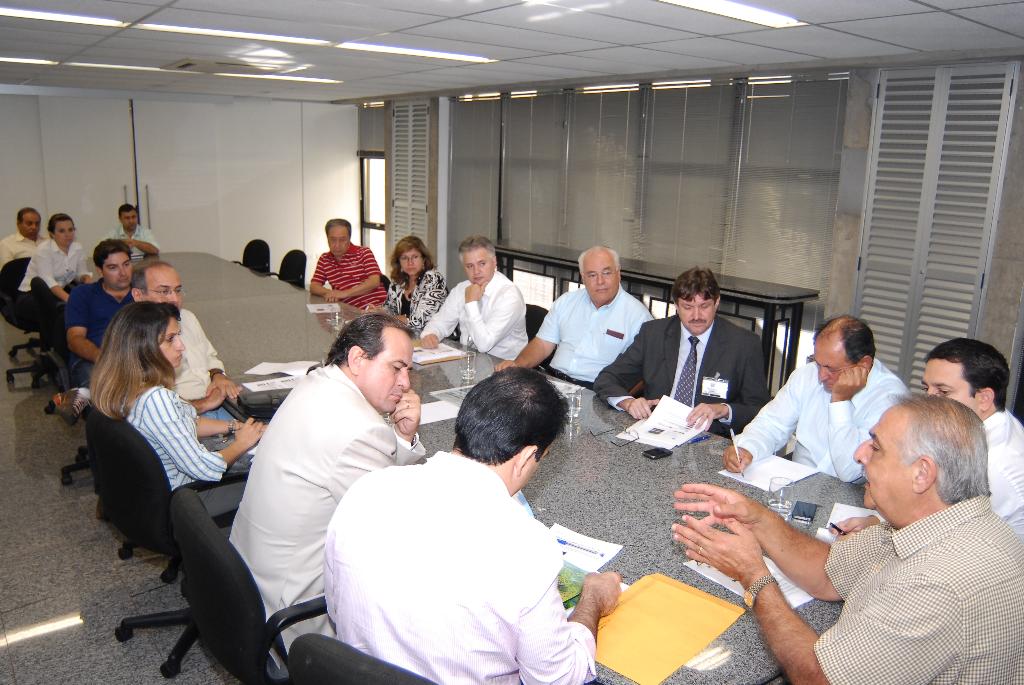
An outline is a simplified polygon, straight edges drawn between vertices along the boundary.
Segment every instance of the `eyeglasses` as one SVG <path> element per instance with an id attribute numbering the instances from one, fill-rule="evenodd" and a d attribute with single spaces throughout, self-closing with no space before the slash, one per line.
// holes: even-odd
<path id="1" fill-rule="evenodd" d="M 849 368 L 853 368 L 857 364 L 853 364 L 838 368 L 835 368 L 818 363 L 814 355 L 812 354 L 806 358 L 807 363 L 814 363 L 819 369 L 824 371 L 830 375 L 836 375 Z"/>
<path id="2" fill-rule="evenodd" d="M 599 272 L 591 271 L 587 272 L 583 274 L 584 279 L 591 281 L 596 280 L 599 275 L 605 279 L 607 279 L 614 275 L 617 272 L 615 270 L 608 268 L 610 269 L 605 269 Z"/>
<path id="3" fill-rule="evenodd" d="M 176 295 L 183 295 L 185 291 L 184 286 L 179 286 L 172 289 L 168 287 L 161 288 L 150 291 L 152 294 L 157 295 L 163 297 L 167 297 L 173 294 Z"/>

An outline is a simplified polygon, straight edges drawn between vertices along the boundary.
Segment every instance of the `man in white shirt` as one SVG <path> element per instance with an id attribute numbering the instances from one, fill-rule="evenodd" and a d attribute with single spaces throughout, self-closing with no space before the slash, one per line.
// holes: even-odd
<path id="1" fill-rule="evenodd" d="M 552 375 L 590 388 L 597 375 L 631 344 L 642 324 L 651 320 L 652 316 L 645 306 L 621 287 L 619 257 L 616 251 L 604 246 L 594 246 L 579 255 L 579 269 L 585 288 L 564 293 L 553 304 L 536 335 L 515 359 L 501 362 L 495 367 L 498 371 L 511 365 L 533 369 L 553 354 L 549 367 Z"/>
<path id="2" fill-rule="evenodd" d="M 30 207 L 24 207 L 17 212 L 16 225 L 18 231 L 0 240 L 0 267 L 15 259 L 34 256 L 37 246 L 46 239 L 39 236 L 41 221 L 41 215 L 34 209 Z"/>
<path id="3" fill-rule="evenodd" d="M 1006 393 L 1009 377 L 1009 369 L 1005 357 L 991 345 L 974 339 L 956 338 L 939 344 L 927 355 L 922 384 L 927 393 L 949 397 L 971 408 L 983 422 L 988 446 L 988 475 L 992 510 L 1013 528 L 1018 537 L 1024 541 L 1024 425 L 1005 409 Z"/>
<path id="4" fill-rule="evenodd" d="M 112 239 L 121 240 L 127 244 L 131 250 L 131 260 L 137 261 L 149 256 L 155 256 L 159 254 L 159 246 L 152 231 L 139 223 L 138 211 L 136 207 L 127 203 L 121 205 L 118 209 L 118 217 L 120 226 L 112 230 L 108 237 Z"/>
<path id="5" fill-rule="evenodd" d="M 772 401 L 766 404 L 723 455 L 725 469 L 739 473 L 754 460 L 766 458 L 785 446 L 794 432 L 797 438 L 792 461 L 812 466 L 817 470 L 847 482 L 857 481 L 863 477 L 863 467 L 853 458 L 857 447 L 868 438 L 869 432 L 885 411 L 907 392 L 906 386 L 876 358 L 873 334 L 866 323 L 851 316 L 843 315 L 824 322 L 814 335 L 814 354 L 807 364 L 794 372 Z"/>
<path id="6" fill-rule="evenodd" d="M 459 247 L 459 253 L 468 278 L 453 288 L 444 304 L 425 326 L 421 338 L 424 348 L 436 348 L 440 340 L 451 334 L 458 324 L 460 331 L 460 342 L 503 359 L 514 359 L 527 344 L 525 324 L 526 305 L 517 287 L 506 277 L 498 272 L 494 245 L 486 236 L 474 235 L 463 240 Z"/>
<path id="7" fill-rule="evenodd" d="M 329 523 L 325 553 L 325 587 L 329 614 L 336 626 L 338 638 L 360 650 L 441 683 L 578 684 L 596 677 L 594 659 L 598 619 L 615 609 L 622 577 L 613 572 L 587 575 L 578 604 L 567 620 L 558 589 L 558 576 L 563 564 L 559 545 L 549 530 L 526 512 L 513 496 L 530 480 L 565 423 L 567 403 L 541 374 L 527 369 L 513 368 L 498 372 L 476 385 L 464 400 L 457 417 L 453 452 L 439 452 L 423 465 L 387 469 L 367 475 L 351 487 Z M 511 414 L 515 422 L 494 420 Z"/>
<path id="8" fill-rule="evenodd" d="M 260 442 L 229 538 L 246 562 L 262 595 L 267 615 L 324 593 L 324 543 L 329 520 L 350 486 L 366 474 L 386 467 L 413 463 L 426 455 L 417 433 L 420 421 L 420 399 L 410 386 L 409 372 L 412 366 L 411 331 L 390 314 L 372 313 L 357 318 L 343 329 L 328 354 L 324 366 L 313 370 L 301 379 L 275 413 Z M 287 644 L 302 632 L 332 633 L 326 617 L 302 622 L 283 632 Z M 406 516 L 406 524 L 414 523 L 421 513 L 397 503 Z"/>
<path id="9" fill-rule="evenodd" d="M 157 260 L 145 260 L 134 267 L 132 275 L 132 296 L 136 302 L 157 302 L 174 304 L 180 311 L 181 336 L 185 349 L 182 361 L 175 374 L 175 390 L 181 398 L 190 402 L 198 412 L 208 417 L 230 421 L 233 417 L 220 407 L 226 398 L 236 399 L 240 388 L 226 375 L 223 364 L 195 315 L 189 310 L 183 308 L 183 297 L 184 291 L 179 273 L 169 263 Z"/>

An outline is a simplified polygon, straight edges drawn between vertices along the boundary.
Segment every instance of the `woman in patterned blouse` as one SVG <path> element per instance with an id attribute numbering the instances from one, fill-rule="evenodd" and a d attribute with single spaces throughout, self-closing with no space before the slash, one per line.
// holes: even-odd
<path id="1" fill-rule="evenodd" d="M 386 309 L 400 318 L 416 331 L 421 330 L 442 305 L 448 293 L 444 276 L 434 268 L 433 259 L 425 245 L 418 237 L 408 236 L 397 242 L 390 259 L 390 284 L 385 305 Z"/>

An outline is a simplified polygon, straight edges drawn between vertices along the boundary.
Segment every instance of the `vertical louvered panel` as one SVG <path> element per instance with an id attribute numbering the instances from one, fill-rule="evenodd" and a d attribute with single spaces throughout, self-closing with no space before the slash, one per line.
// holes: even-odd
<path id="1" fill-rule="evenodd" d="M 873 178 L 869 189 L 858 296 L 860 313 L 874 328 L 880 357 L 913 387 L 919 386 L 925 354 L 935 345 L 952 337 L 973 335 L 977 325 L 984 271 L 987 263 L 1002 174 L 1011 87 L 1015 69 L 1012 65 L 972 65 L 882 74 L 873 158 Z"/>
<path id="2" fill-rule="evenodd" d="M 392 208 L 391 245 L 407 235 L 415 235 L 428 243 L 429 143 L 429 103 L 424 101 L 394 103 L 393 108 L 392 149 Z"/>

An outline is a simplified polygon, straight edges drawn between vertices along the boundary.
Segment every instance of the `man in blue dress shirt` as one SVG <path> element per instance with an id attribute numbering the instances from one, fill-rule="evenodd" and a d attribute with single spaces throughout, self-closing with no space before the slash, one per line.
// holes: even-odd
<path id="1" fill-rule="evenodd" d="M 554 302 L 537 334 L 515 359 L 498 363 L 496 371 L 512 366 L 534 368 L 554 353 L 549 366 L 555 376 L 590 388 L 598 373 L 631 344 L 641 325 L 653 318 L 641 302 L 622 289 L 618 254 L 609 247 L 595 245 L 579 256 L 579 269 L 585 288 L 565 293 Z"/>

